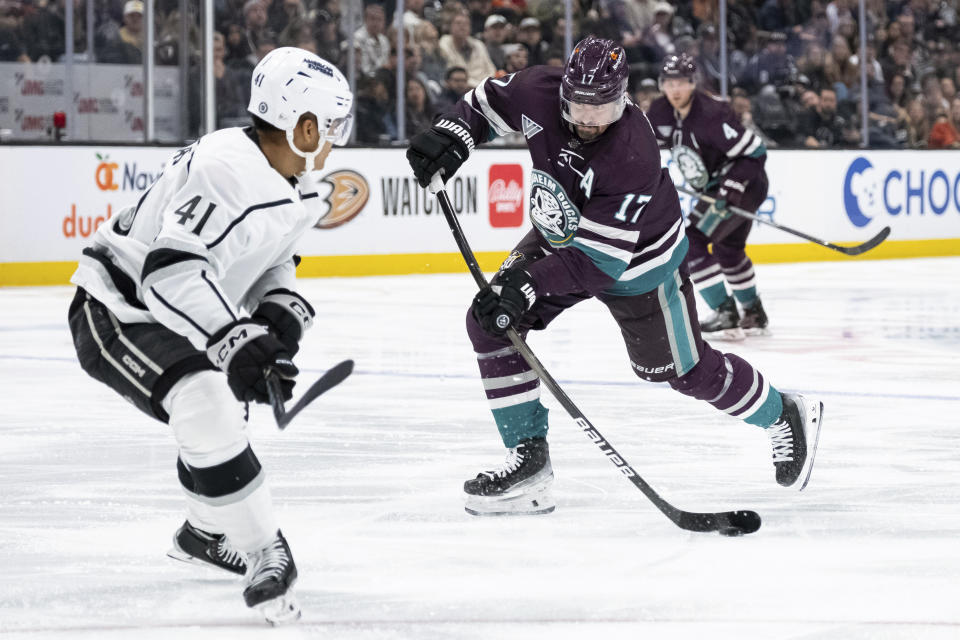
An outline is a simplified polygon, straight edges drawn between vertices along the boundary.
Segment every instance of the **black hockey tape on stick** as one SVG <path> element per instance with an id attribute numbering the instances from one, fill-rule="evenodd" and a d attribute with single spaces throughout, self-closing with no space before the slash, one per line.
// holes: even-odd
<path id="1" fill-rule="evenodd" d="M 874 248 L 885 240 L 891 232 L 891 228 L 887 226 L 882 229 L 873 237 L 867 241 L 858 245 L 847 247 L 824 241 L 792 228 L 772 222 L 738 207 L 728 205 L 726 208 L 733 213 L 740 216 L 772 227 L 849 256 L 859 255 Z M 683 193 L 712 204 L 717 201 L 713 197 L 678 186 L 677 190 Z"/>
<path id="2" fill-rule="evenodd" d="M 679 527 L 686 530 L 700 532 L 717 532 L 729 536 L 748 534 L 757 531 L 761 525 L 761 519 L 758 513 L 744 510 L 710 513 L 697 513 L 680 510 L 665 500 L 639 475 L 619 452 L 605 439 L 554 380 L 513 327 L 507 329 L 506 334 L 516 349 L 584 433 L 618 469 L 625 476 L 667 517 Z M 441 177 L 438 173 L 433 177 L 429 189 L 435 194 L 461 253 L 478 287 L 482 289 L 490 287 L 467 241 L 445 190 Z"/>

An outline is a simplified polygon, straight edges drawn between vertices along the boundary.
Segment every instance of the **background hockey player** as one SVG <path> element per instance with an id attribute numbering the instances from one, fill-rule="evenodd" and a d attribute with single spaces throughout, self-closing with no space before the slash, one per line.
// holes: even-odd
<path id="1" fill-rule="evenodd" d="M 288 400 L 298 371 L 291 359 L 315 314 L 310 304 L 295 292 L 295 243 L 326 211 L 325 199 L 318 194 L 312 171 L 322 168 L 332 144 L 345 145 L 350 132 L 352 95 L 342 74 L 328 62 L 302 49 L 282 48 L 269 53 L 253 70 L 249 108 L 255 126 L 215 131 L 175 154 L 142 198 L 99 229 L 73 277 L 78 289 L 68 315 L 81 366 L 93 377 L 111 387 L 145 413 L 168 424 L 179 446 L 178 475 L 187 497 L 188 517 L 174 537 L 173 557 L 208 564 L 246 576 L 244 596 L 247 605 L 259 608 L 271 623 L 298 619 L 301 613 L 290 589 L 298 574 L 287 542 L 279 531 L 263 470 L 247 439 L 245 402 L 269 402 L 265 376 L 277 375 Z"/>
<path id="2" fill-rule="evenodd" d="M 553 477 L 547 441 L 547 411 L 540 401 L 540 380 L 503 334 L 510 325 L 524 335 L 531 329 L 543 329 L 563 311 L 593 296 L 606 305 L 622 333 L 634 372 L 645 380 L 667 382 L 675 389 L 766 430 L 771 438 L 776 477 L 781 485 L 802 489 L 809 478 L 823 406 L 819 401 L 776 391 L 762 374 L 737 355 L 720 353 L 701 339 L 693 290 L 684 261 L 687 248 L 678 196 L 666 170 L 661 170 L 657 143 L 646 116 L 626 98 L 627 64 L 623 49 L 611 41 L 588 37 L 577 45 L 563 69 L 538 66 L 499 79 L 487 78 L 430 128 L 414 137 L 406 155 L 420 184 L 426 186 L 437 172 L 449 179 L 477 144 L 514 131 L 525 134 L 533 163 L 529 210 L 534 226 L 513 250 L 488 288 L 476 296 L 466 319 L 486 394 L 507 453 L 505 464 L 465 482 L 466 508 L 471 514 L 541 513 L 555 509 L 550 489 Z M 510 320 L 505 326 L 497 323 L 502 315 Z"/>
<path id="3" fill-rule="evenodd" d="M 662 147 L 670 149 L 675 163 L 691 187 L 717 200 L 713 205 L 702 199 L 690 214 L 686 233 L 690 244 L 688 260 L 692 278 L 705 301 L 715 312 L 700 324 L 706 336 L 717 335 L 734 339 L 742 338 L 744 334 L 766 333 L 768 320 L 758 295 L 754 266 L 744 250 L 752 225 L 751 220 L 731 214 L 727 207 L 734 206 L 754 213 L 767 197 L 768 181 L 765 171 L 766 149 L 761 139 L 742 125 L 727 103 L 716 99 L 695 87 L 696 67 L 692 58 L 685 54 L 668 56 L 664 61 L 660 76 L 660 86 L 663 96 L 653 101 L 647 114 Z M 726 280 L 743 309 L 742 319 L 732 296 L 727 292 Z"/>

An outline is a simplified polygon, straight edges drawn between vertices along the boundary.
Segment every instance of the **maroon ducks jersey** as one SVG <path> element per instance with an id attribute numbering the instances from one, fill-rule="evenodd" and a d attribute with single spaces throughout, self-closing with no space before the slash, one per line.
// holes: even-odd
<path id="1" fill-rule="evenodd" d="M 699 91 L 694 91 L 690 110 L 685 118 L 681 119 L 664 96 L 653 101 L 647 114 L 661 147 L 670 150 L 675 163 L 687 182 L 698 191 L 715 191 L 723 180 L 733 181 L 733 189 L 743 193 L 747 184 L 763 172 L 766 155 L 766 150 L 761 138 L 743 127 L 728 104 Z"/>
<path id="2" fill-rule="evenodd" d="M 621 118 L 594 141 L 583 143 L 562 118 L 559 96 L 562 70 L 538 65 L 499 79 L 487 78 L 453 107 L 457 115 L 468 123 L 473 140 L 478 144 L 511 132 L 523 132 L 530 151 L 533 167 L 529 197 L 531 221 L 539 232 L 539 246 L 547 256 L 531 264 L 529 270 L 536 281 L 541 295 L 585 291 L 591 294 L 634 295 L 652 290 L 672 274 L 686 255 L 687 245 L 677 193 L 667 172 L 661 169 L 657 141 L 646 117 L 634 104 L 628 104 Z"/>

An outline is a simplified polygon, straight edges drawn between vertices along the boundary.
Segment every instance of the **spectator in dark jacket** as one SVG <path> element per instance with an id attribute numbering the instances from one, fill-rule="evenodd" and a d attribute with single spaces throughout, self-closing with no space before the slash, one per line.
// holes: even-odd
<path id="1" fill-rule="evenodd" d="M 44 6 L 38 8 L 31 14 L 26 16 L 22 25 L 23 41 L 31 60 L 36 61 L 43 57 L 58 62 L 65 52 L 65 0 L 53 0 Z M 84 27 L 85 13 L 80 6 L 74 10 L 74 51 L 84 51 L 86 47 L 86 39 Z"/>
<path id="2" fill-rule="evenodd" d="M 405 107 L 405 130 L 407 140 L 419 132 L 430 128 L 433 124 L 434 108 L 430 100 L 427 89 L 423 82 L 415 77 L 411 77 L 406 80 Z"/>
<path id="3" fill-rule="evenodd" d="M 358 75 L 356 99 L 356 139 L 358 143 L 381 145 L 388 144 L 390 140 L 396 138 L 396 125 L 391 110 L 391 97 L 382 74 L 377 73 L 372 76 L 366 76 Z"/>
<path id="4" fill-rule="evenodd" d="M 820 93 L 818 102 L 814 108 L 808 109 L 805 115 L 798 124 L 798 130 L 805 147 L 812 148 L 842 148 L 850 145 L 858 140 L 859 136 L 857 131 L 853 129 L 850 122 L 838 113 L 838 105 L 836 92 L 829 88 L 823 88 Z"/>
<path id="5" fill-rule="evenodd" d="M 467 72 L 463 67 L 450 67 L 447 71 L 446 75 L 445 86 L 439 97 L 435 106 L 438 112 L 447 110 L 455 104 L 469 89 L 469 84 Z"/>
<path id="6" fill-rule="evenodd" d="M 546 62 L 549 45 L 542 39 L 541 22 L 536 18 L 532 17 L 528 17 L 521 20 L 517 31 L 516 38 L 518 42 L 526 46 L 528 50 L 528 57 L 530 66 L 545 64 Z"/>

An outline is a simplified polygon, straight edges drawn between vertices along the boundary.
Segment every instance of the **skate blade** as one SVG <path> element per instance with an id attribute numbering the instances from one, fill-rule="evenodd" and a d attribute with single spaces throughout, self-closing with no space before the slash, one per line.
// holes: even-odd
<path id="1" fill-rule="evenodd" d="M 711 332 L 702 332 L 703 337 L 711 340 L 730 341 L 742 341 L 746 338 L 744 332 L 739 326 L 738 327 Z"/>
<path id="2" fill-rule="evenodd" d="M 202 567 L 210 570 L 218 574 L 227 574 L 235 579 L 242 579 L 244 574 L 240 573 L 218 566 L 189 554 L 175 547 L 168 550 L 166 555 L 170 558 L 193 566 Z"/>
<path id="3" fill-rule="evenodd" d="M 217 569 L 224 571 L 226 571 L 179 549 L 174 547 L 167 551 L 166 555 L 170 558 L 190 565 L 203 567 L 211 569 Z"/>
<path id="4" fill-rule="evenodd" d="M 742 329 L 745 336 L 752 337 L 771 336 L 772 332 L 767 328 L 750 328 L 748 329 Z"/>
<path id="5" fill-rule="evenodd" d="M 812 471 L 814 461 L 817 450 L 819 437 L 822 424 L 823 408 L 823 403 L 816 400 L 812 401 L 802 396 L 798 397 L 803 404 L 807 419 L 804 426 L 807 442 L 807 455 L 798 480 L 800 484 L 796 491 L 802 491 L 808 484 Z"/>
<path id="6" fill-rule="evenodd" d="M 261 614 L 264 618 L 266 622 L 273 626 L 279 626 L 293 623 L 301 618 L 302 612 L 296 599 L 289 589 L 286 594 L 256 605 L 255 607 Z"/>
<path id="7" fill-rule="evenodd" d="M 535 492 L 524 494 L 510 498 L 466 495 L 465 511 L 470 515 L 479 516 L 536 515 L 547 514 L 555 510 L 556 504 L 551 492 L 547 489 Z"/>

